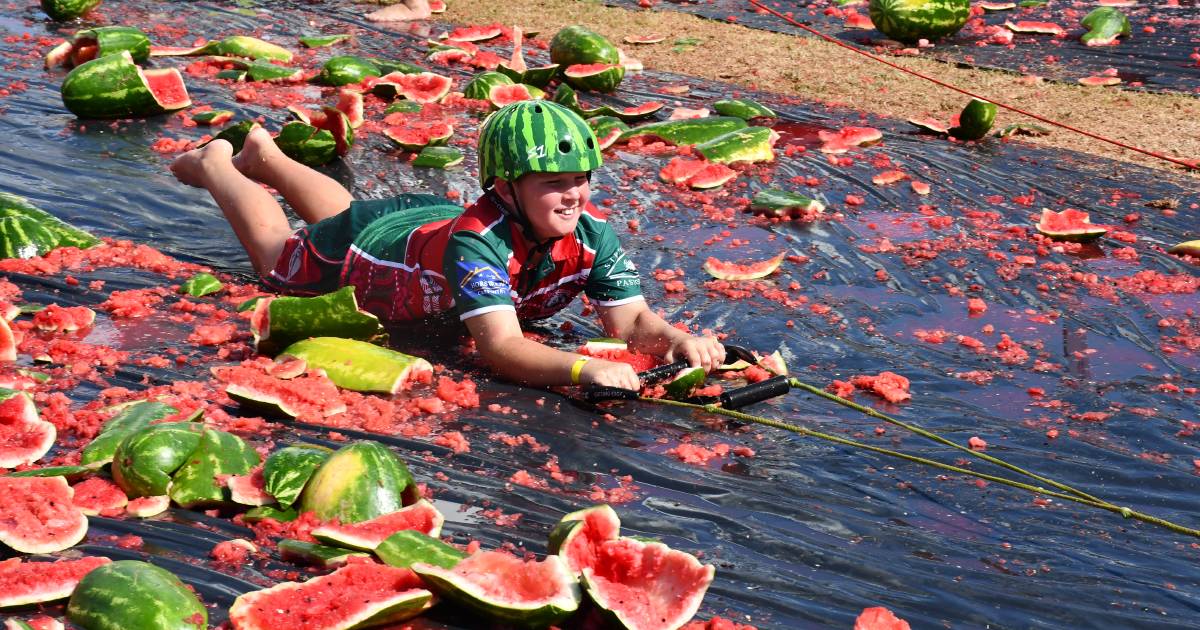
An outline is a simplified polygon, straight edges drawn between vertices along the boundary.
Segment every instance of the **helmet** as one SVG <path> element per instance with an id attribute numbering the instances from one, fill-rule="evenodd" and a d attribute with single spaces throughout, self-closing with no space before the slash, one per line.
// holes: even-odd
<path id="1" fill-rule="evenodd" d="M 479 175 L 481 187 L 488 190 L 497 177 L 511 182 L 526 174 L 536 172 L 589 172 L 602 165 L 602 157 L 594 132 L 583 119 L 569 109 L 556 103 L 537 100 L 512 103 L 491 114 L 482 125 L 478 142 Z"/>

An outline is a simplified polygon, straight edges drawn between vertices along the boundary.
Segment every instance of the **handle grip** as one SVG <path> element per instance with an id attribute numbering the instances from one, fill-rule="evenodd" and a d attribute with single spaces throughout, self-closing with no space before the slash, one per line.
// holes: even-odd
<path id="1" fill-rule="evenodd" d="M 755 403 L 786 394 L 790 391 L 789 377 L 780 375 L 757 383 L 721 393 L 719 398 L 720 406 L 727 409 L 735 410 Z"/>

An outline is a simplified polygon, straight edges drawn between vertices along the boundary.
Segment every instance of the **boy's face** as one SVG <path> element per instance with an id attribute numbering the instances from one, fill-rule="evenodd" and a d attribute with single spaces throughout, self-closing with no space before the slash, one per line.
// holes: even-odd
<path id="1" fill-rule="evenodd" d="M 531 173 L 519 178 L 513 188 L 519 197 L 520 205 L 533 228 L 535 235 L 542 240 L 562 237 L 573 232 L 583 209 L 590 199 L 590 189 L 586 173 Z"/>

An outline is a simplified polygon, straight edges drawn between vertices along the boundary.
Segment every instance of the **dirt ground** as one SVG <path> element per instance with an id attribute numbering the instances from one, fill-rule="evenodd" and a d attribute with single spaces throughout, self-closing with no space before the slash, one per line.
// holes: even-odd
<path id="1" fill-rule="evenodd" d="M 930 116 L 946 120 L 961 109 L 969 98 L 818 39 L 765 32 L 670 11 L 648 10 L 636 11 L 607 7 L 593 0 L 511 0 L 502 3 L 459 0 L 449 3 L 449 11 L 436 17 L 458 24 L 504 23 L 539 30 L 547 38 L 564 25 L 583 24 L 607 36 L 650 69 L 690 74 L 828 103 L 848 105 L 871 113 L 902 119 Z M 1200 159 L 1200 99 L 1188 96 L 1141 93 L 1111 88 L 1092 88 L 1033 80 L 1009 73 L 956 67 L 929 59 L 888 57 L 893 62 L 960 87 L 1085 130 L 1149 150 L 1187 159 Z M 1036 144 L 1069 149 L 1178 172 L 1200 179 L 1200 173 L 1061 129 L 1055 129 L 1048 136 L 1024 139 Z M 650 45 L 620 44 L 625 35 L 666 34 L 664 42 Z M 1018 122 L 1033 123 L 1037 121 L 1000 109 L 995 128 Z M 674 43 L 683 37 L 698 40 L 694 46 L 679 47 Z"/>

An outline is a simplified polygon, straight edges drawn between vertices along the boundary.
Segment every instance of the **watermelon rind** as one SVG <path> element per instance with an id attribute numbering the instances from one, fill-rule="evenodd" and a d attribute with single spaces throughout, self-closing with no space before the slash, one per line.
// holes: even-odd
<path id="1" fill-rule="evenodd" d="M 528 68 L 523 71 L 516 70 L 501 62 L 495 71 L 506 76 L 514 83 L 522 83 L 544 89 L 559 73 L 561 66 L 557 64 Z"/>
<path id="2" fill-rule="evenodd" d="M 515 81 L 504 73 L 493 71 L 485 71 L 472 77 L 464 87 L 463 92 L 465 98 L 477 100 L 487 100 L 493 87 L 505 85 L 514 85 Z"/>
<path id="3" fill-rule="evenodd" d="M 594 338 L 588 339 L 584 346 L 584 350 L 588 352 L 595 352 L 607 350 L 625 350 L 629 347 L 626 341 L 616 338 L 603 338 Z"/>
<path id="4" fill-rule="evenodd" d="M 370 554 L 365 552 L 307 542 L 293 539 L 283 539 L 278 542 L 277 548 L 281 558 L 286 561 L 326 568 L 333 568 L 344 565 L 350 558 L 369 558 Z"/>
<path id="5" fill-rule="evenodd" d="M 24 561 L 19 557 L 0 562 L 0 609 L 50 602 L 66 598 L 70 596 L 84 575 L 99 566 L 112 562 L 108 557 L 95 556 L 71 560 L 63 559 L 53 562 Z M 36 576 L 40 582 L 35 585 L 26 580 L 18 579 L 17 572 L 29 577 Z"/>
<path id="6" fill-rule="evenodd" d="M 403 530 L 397 527 L 403 525 L 409 525 L 412 520 L 423 524 L 421 518 L 428 521 L 426 530 L 415 530 L 432 537 L 440 535 L 445 518 L 429 501 L 422 499 L 397 511 L 365 521 L 348 525 L 324 524 L 313 529 L 310 534 L 321 543 L 361 551 L 373 551 L 386 537 Z M 396 528 L 382 536 L 370 530 L 382 527 L 390 529 Z"/>
<path id="7" fill-rule="evenodd" d="M 87 574 L 80 582 L 71 597 L 67 609 L 67 617 L 71 622 L 88 630 L 128 630 L 140 628 L 154 628 L 158 630 L 204 630 L 207 626 L 207 610 L 193 593 L 171 572 L 149 563 L 135 560 L 121 560 L 100 567 Z"/>
<path id="8" fill-rule="evenodd" d="M 5 497 L 5 502 L 0 505 L 0 543 L 20 553 L 53 553 L 72 547 L 83 539 L 87 532 L 88 518 L 70 501 L 74 493 L 64 477 L 32 478 L 0 477 L 0 496 Z"/>
<path id="9" fill-rule="evenodd" d="M 281 509 L 275 506 L 259 506 L 251 509 L 242 514 L 243 521 L 248 524 L 253 524 L 261 522 L 267 519 L 271 519 L 282 523 L 296 520 L 299 516 L 299 512 L 294 508 Z"/>
<path id="10" fill-rule="evenodd" d="M 153 401 L 139 401 L 125 408 L 105 422 L 99 435 L 81 451 L 81 464 L 105 464 L 111 462 L 118 447 L 128 436 L 149 426 L 152 422 L 178 413 L 177 409 L 167 404 Z"/>
<path id="11" fill-rule="evenodd" d="M 95 46 L 95 57 L 100 57 L 118 54 L 122 51 L 129 51 L 134 61 L 138 63 L 146 61 L 149 57 L 151 47 L 149 37 L 140 29 L 124 26 L 106 26 L 81 30 L 75 33 L 67 48 L 71 53 L 82 46 Z M 49 68 L 64 62 L 69 63 L 71 54 L 63 55 L 57 47 L 47 58 L 46 68 Z"/>
<path id="12" fill-rule="evenodd" d="M 997 112 L 997 106 L 993 103 L 979 99 L 973 98 L 962 111 L 959 117 L 959 125 L 948 130 L 950 135 L 960 140 L 971 141 L 982 139 L 989 133 L 993 125 Z"/>
<path id="13" fill-rule="evenodd" d="M 234 630 L 279 630 L 283 624 L 294 624 L 298 627 L 323 630 L 346 630 L 398 623 L 419 615 L 432 606 L 433 593 L 421 587 L 409 571 L 372 563 L 351 563 L 327 575 L 314 578 L 304 583 L 286 582 L 267 589 L 245 593 L 236 599 L 229 612 L 230 622 Z M 384 589 L 361 594 L 355 592 L 355 586 L 363 583 L 371 572 L 387 576 L 407 588 Z M 316 606 L 314 610 L 291 610 L 271 601 L 276 594 L 285 600 L 327 603 L 331 599 L 336 599 L 338 606 Z M 351 582 L 347 587 L 342 581 Z"/>
<path id="14" fill-rule="evenodd" d="M 906 43 L 916 43 L 921 39 L 932 41 L 944 36 L 954 34 L 965 25 L 970 15 L 970 0 L 871 0 L 869 6 L 869 16 L 876 28 L 890 38 Z"/>
<path id="15" fill-rule="evenodd" d="M 211 54 L 236 56 L 259 60 L 263 59 L 288 63 L 293 59 L 293 53 L 278 45 L 248 36 L 237 35 L 231 36 L 212 44 L 207 52 Z"/>
<path id="16" fill-rule="evenodd" d="M 204 432 L 203 424 L 189 422 L 151 425 L 130 435 L 120 443 L 114 454 L 111 470 L 113 479 L 130 498 L 164 495 L 168 494 L 172 474 L 186 463 L 199 444 Z"/>
<path id="17" fill-rule="evenodd" d="M 180 292 L 193 297 L 201 297 L 218 292 L 224 287 L 221 281 L 211 274 L 206 272 L 202 272 L 196 274 L 180 285 Z"/>
<path id="18" fill-rule="evenodd" d="M 575 25 L 560 29 L 550 42 L 550 57 L 552 62 L 564 67 L 581 64 L 620 64 L 619 50 L 605 37 L 583 26 Z"/>
<path id="19" fill-rule="evenodd" d="M 624 65 L 600 63 L 601 64 L 586 64 L 570 65 L 561 71 L 566 82 L 576 89 L 610 93 L 615 91 L 624 78 L 626 71 Z"/>
<path id="20" fill-rule="evenodd" d="M 53 447 L 58 433 L 54 424 L 40 419 L 32 397 L 23 391 L 0 388 L 0 410 L 4 415 L 0 417 L 0 445 L 0 468 L 13 468 L 20 465 L 30 464 L 39 460 Z"/>
<path id="21" fill-rule="evenodd" d="M 1087 46 L 1102 46 L 1115 44 L 1120 36 L 1128 37 L 1131 33 L 1131 25 L 1127 17 L 1118 9 L 1111 7 L 1099 7 L 1087 14 L 1081 21 L 1081 26 L 1089 31 L 1079 38 Z"/>
<path id="22" fill-rule="evenodd" d="M 0 220 L 0 258 L 7 259 L 26 259 L 43 256 L 57 246 L 58 240 L 57 235 L 43 223 L 32 218 L 20 216 L 2 216 Z"/>
<path id="23" fill-rule="evenodd" d="M 455 147 L 433 146 L 423 147 L 411 164 L 414 167 L 446 169 L 462 163 L 465 158 L 464 153 Z"/>
<path id="24" fill-rule="evenodd" d="M 755 280 L 768 276 L 776 271 L 783 261 L 787 253 L 781 253 L 771 259 L 745 265 L 737 264 L 738 267 L 747 267 L 747 269 L 734 269 L 729 264 L 709 256 L 702 266 L 703 270 L 713 277 L 720 280 L 736 281 Z"/>
<path id="25" fill-rule="evenodd" d="M 376 63 L 361 57 L 350 55 L 337 55 L 329 58 L 324 64 L 320 73 L 312 81 L 334 86 L 341 86 L 360 82 L 367 77 L 378 77 L 384 74 Z"/>
<path id="26" fill-rule="evenodd" d="M 1194 257 L 1200 257 L 1200 240 L 1192 240 L 1179 243 L 1169 248 L 1168 253 L 1179 255 L 1184 255 Z"/>
<path id="27" fill-rule="evenodd" d="M 41 0 L 40 4 L 43 11 L 52 19 L 56 21 L 66 21 L 75 19 L 85 14 L 98 5 L 99 5 L 101 0 Z"/>
<path id="28" fill-rule="evenodd" d="M 166 511 L 170 506 L 170 497 L 165 495 L 155 496 L 141 497 L 130 500 L 126 506 L 125 510 L 127 514 L 136 518 L 150 518 L 158 515 Z"/>
<path id="29" fill-rule="evenodd" d="M 186 508 L 215 505 L 227 502 L 228 491 L 224 484 L 216 482 L 219 476 L 248 474 L 260 461 L 259 454 L 239 437 L 228 432 L 205 428 L 198 444 L 186 461 L 173 475 L 168 494 L 175 503 Z"/>
<path id="30" fill-rule="evenodd" d="M 548 553 L 561 557 L 575 576 L 579 578 L 583 566 L 590 561 L 588 557 L 580 557 L 580 553 L 594 554 L 594 550 L 598 545 L 611 540 L 616 540 L 620 534 L 620 520 L 614 509 L 605 503 L 565 514 L 551 531 L 548 540 Z"/>
<path id="31" fill-rule="evenodd" d="M 426 563 L 415 563 L 412 568 L 437 595 L 495 622 L 513 624 L 521 627 L 540 628 L 560 623 L 572 615 L 583 599 L 578 581 L 561 558 L 554 555 L 548 556 L 541 562 L 525 561 L 497 552 L 479 552 L 459 562 L 452 570 Z M 522 572 L 520 576 L 514 576 L 512 588 L 517 588 L 516 581 L 535 582 L 540 588 L 551 591 L 550 595 L 531 601 L 520 601 L 514 597 L 507 599 L 494 593 L 494 589 L 507 587 L 505 569 Z M 535 578 L 532 571 L 541 571 Z"/>
<path id="32" fill-rule="evenodd" d="M 385 110 L 384 114 L 401 113 L 415 113 L 420 112 L 423 108 L 422 104 L 411 101 L 401 100 L 390 104 Z"/>
<path id="33" fill-rule="evenodd" d="M 353 287 L 348 286 L 327 294 L 311 297 L 284 296 L 269 300 L 262 300 L 256 306 L 256 316 L 251 327 L 255 340 L 256 351 L 262 354 L 273 355 L 276 351 L 302 339 L 315 336 L 330 336 L 353 339 L 368 340 L 383 332 L 383 328 L 377 317 L 358 308 Z"/>
<path id="34" fill-rule="evenodd" d="M 751 201 L 750 211 L 774 217 L 785 217 L 799 215 L 810 212 L 820 213 L 824 211 L 825 205 L 819 201 L 800 194 L 778 189 L 765 189 L 756 193 Z"/>
<path id="35" fill-rule="evenodd" d="M 623 133 L 618 141 L 626 141 L 635 137 L 648 136 L 656 137 L 672 144 L 683 146 L 703 143 L 731 132 L 749 127 L 745 120 L 736 117 L 715 116 L 704 118 L 654 122 L 636 126 Z"/>
<path id="36" fill-rule="evenodd" d="M 1044 207 L 1036 228 L 1039 233 L 1054 240 L 1076 242 L 1086 242 L 1098 239 L 1108 232 L 1108 227 L 1090 224 L 1090 218 L 1087 213 L 1070 209 L 1058 213 Z M 1054 225 L 1059 221 L 1075 222 L 1075 227 L 1065 228 Z"/>
<path id="37" fill-rule="evenodd" d="M 693 390 L 701 386 L 704 382 L 707 375 L 703 367 L 693 367 L 682 370 L 671 380 L 664 384 L 664 388 L 668 397 L 679 399 L 685 398 L 691 394 Z"/>
<path id="38" fill-rule="evenodd" d="M 373 551 L 378 558 L 388 565 L 403 568 L 408 568 L 417 563 L 424 563 L 450 570 L 468 555 L 464 552 L 436 538 L 415 530 L 403 530 L 393 534 L 378 544 Z"/>
<path id="39" fill-rule="evenodd" d="M 332 133 L 298 121 L 293 121 L 285 124 L 275 138 L 275 142 L 285 155 L 302 164 L 309 166 L 320 166 L 328 163 L 337 157 L 336 147 L 337 143 Z"/>
<path id="40" fill-rule="evenodd" d="M 769 108 L 751 99 L 722 99 L 713 103 L 714 111 L 723 116 L 732 116 L 748 120 L 759 118 L 776 118 L 777 114 Z"/>
<path id="41" fill-rule="evenodd" d="M 336 520 L 343 524 L 358 523 L 400 510 L 406 502 L 413 503 L 417 500 L 415 482 L 403 461 L 383 444 L 371 441 L 358 441 L 342 447 L 325 460 L 308 481 L 301 495 L 299 508 L 301 512 L 315 512 L 317 517 L 324 521 Z"/>
<path id="42" fill-rule="evenodd" d="M 772 129 L 764 127 L 746 127 L 722 135 L 697 145 L 696 150 L 710 162 L 721 164 L 740 162 L 756 163 L 774 161 L 773 141 L 775 136 Z"/>
<path id="43" fill-rule="evenodd" d="M 329 458 L 333 451 L 323 446 L 304 444 L 288 445 L 270 454 L 264 463 L 263 472 L 265 490 L 275 498 L 279 505 L 285 508 L 291 506 L 300 495 L 305 485 L 318 468 Z"/>
<path id="44" fill-rule="evenodd" d="M 302 36 L 297 39 L 304 47 L 313 48 L 327 47 L 352 37 L 350 34 L 334 34 L 336 35 L 314 36 Z"/>
<path id="45" fill-rule="evenodd" d="M 10 472 L 6 476 L 15 477 L 63 477 L 70 481 L 77 481 L 98 471 L 105 464 L 84 465 L 69 465 L 55 466 L 33 469 L 29 469 L 17 472 Z"/>
<path id="46" fill-rule="evenodd" d="M 582 580 L 587 595 L 611 622 L 611 626 L 628 630 L 674 630 L 683 626 L 694 617 L 715 574 L 713 565 L 704 565 L 693 555 L 670 548 L 662 543 L 623 538 L 605 543 L 604 547 L 626 550 L 618 557 L 633 556 L 641 562 L 635 567 L 615 566 L 610 573 L 603 568 L 614 560 L 604 557 L 603 547 L 598 567 L 583 567 Z M 657 576 L 638 576 L 638 572 L 649 569 L 660 571 Z M 605 589 L 612 583 L 619 585 L 611 595 Z M 639 581 L 637 577 L 655 577 L 652 582 Z M 670 569 L 676 569 L 671 573 L 660 573 Z"/>
<path id="47" fill-rule="evenodd" d="M 651 117 L 663 108 L 664 103 L 653 101 L 625 108 L 618 108 L 608 105 L 602 105 L 594 110 L 590 110 L 584 113 L 585 118 L 600 117 L 614 117 L 626 123 L 639 121 Z"/>
<path id="48" fill-rule="evenodd" d="M 24 216 L 38 221 L 57 236 L 55 247 L 61 247 L 68 246 L 82 248 L 88 248 L 101 243 L 100 239 L 89 233 L 73 226 L 31 203 L 28 199 L 12 193 L 0 192 L 0 216 Z"/>

